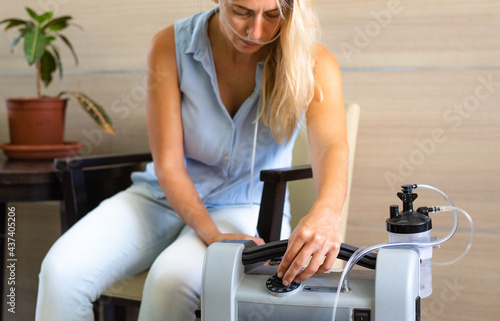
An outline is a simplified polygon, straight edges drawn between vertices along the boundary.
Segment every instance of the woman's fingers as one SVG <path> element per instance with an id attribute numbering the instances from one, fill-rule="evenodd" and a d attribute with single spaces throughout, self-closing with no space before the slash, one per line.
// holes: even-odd
<path id="1" fill-rule="evenodd" d="M 298 255 L 301 251 L 304 245 L 304 243 L 300 241 L 293 242 L 295 241 L 289 239 L 288 246 L 286 251 L 283 257 L 282 264 L 281 266 L 283 267 L 285 271 L 289 269 L 293 262 L 297 262 L 294 264 L 298 264 L 297 261 L 297 257 Z"/>
<path id="2" fill-rule="evenodd" d="M 339 247 L 336 243 L 325 240 L 316 240 L 307 242 L 295 241 L 289 241 L 289 246 L 278 269 L 278 276 L 283 278 L 283 284 L 287 285 L 294 281 L 303 281 L 317 273 L 322 273 L 330 269 L 333 265 L 338 254 Z"/>

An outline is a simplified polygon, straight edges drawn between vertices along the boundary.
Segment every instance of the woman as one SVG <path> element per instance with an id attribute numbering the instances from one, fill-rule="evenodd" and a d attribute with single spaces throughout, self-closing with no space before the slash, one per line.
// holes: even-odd
<path id="1" fill-rule="evenodd" d="M 254 233 L 262 187 L 257 184 L 260 170 L 290 165 L 292 146 L 302 119 L 306 119 L 317 198 L 310 211 L 290 235 L 288 205 L 281 237 L 289 239 L 289 246 L 277 272 L 285 284 L 331 269 L 342 241 L 339 229 L 341 212 L 346 192 L 348 149 L 346 139 L 345 117 L 339 68 L 333 55 L 316 43 L 317 21 L 309 0 L 220 0 L 219 7 L 182 20 L 158 33 L 153 39 L 149 54 L 147 115 L 148 135 L 154 161 L 144 173 L 133 173 L 134 186 L 104 202 L 81 220 L 52 247 L 42 265 L 36 320 L 92 320 L 92 304 L 109 285 L 151 266 L 144 290 L 139 320 L 192 320 L 200 297 L 203 256 L 207 246 L 222 239 L 247 239 L 264 244 Z M 95 241 L 83 242 L 95 234 Z"/>

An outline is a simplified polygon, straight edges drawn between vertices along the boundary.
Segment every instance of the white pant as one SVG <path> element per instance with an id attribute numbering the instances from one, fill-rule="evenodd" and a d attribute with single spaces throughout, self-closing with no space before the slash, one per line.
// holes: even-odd
<path id="1" fill-rule="evenodd" d="M 200 299 L 202 267 L 206 245 L 180 218 L 164 201 L 154 198 L 145 187 L 133 186 L 103 202 L 94 210 L 88 214 L 63 235 L 52 247 L 42 263 L 36 312 L 36 321 L 84 321 L 93 320 L 92 302 L 96 301 L 103 291 L 118 281 L 151 267 L 144 289 L 139 317 L 140 321 L 186 321 L 195 319 L 194 314 Z M 251 212 L 249 205 L 208 209 L 218 228 L 224 233 L 238 233 L 254 235 L 259 206 L 254 206 Z M 284 220 L 284 234 L 289 235 L 289 222 Z"/>

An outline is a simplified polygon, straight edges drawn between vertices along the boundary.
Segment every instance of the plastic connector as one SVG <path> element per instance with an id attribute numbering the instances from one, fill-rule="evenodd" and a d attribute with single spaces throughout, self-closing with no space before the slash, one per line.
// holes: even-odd
<path id="1" fill-rule="evenodd" d="M 432 207 L 419 207 L 417 210 L 417 212 L 423 214 L 427 216 L 430 214 L 428 213 L 437 212 L 440 210 L 438 207 L 434 206 Z"/>
<path id="2" fill-rule="evenodd" d="M 403 185 L 401 186 L 403 193 L 411 194 L 413 190 L 413 189 L 417 188 L 417 184 L 411 184 L 409 185 Z"/>

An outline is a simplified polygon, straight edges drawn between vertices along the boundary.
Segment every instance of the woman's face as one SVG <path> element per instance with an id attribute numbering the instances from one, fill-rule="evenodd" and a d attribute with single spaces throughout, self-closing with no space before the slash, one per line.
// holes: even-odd
<path id="1" fill-rule="evenodd" d="M 239 51 L 246 53 L 251 53 L 255 52 L 267 44 L 272 42 L 277 39 L 282 21 L 282 16 L 276 0 L 220 0 L 220 20 L 221 28 L 223 32 Z"/>

